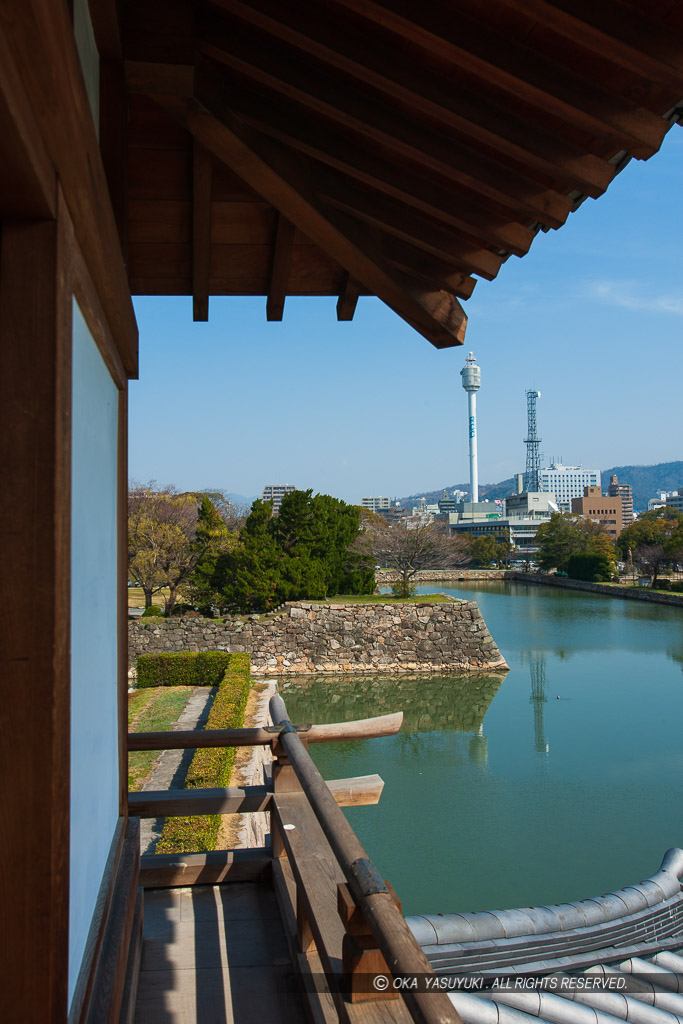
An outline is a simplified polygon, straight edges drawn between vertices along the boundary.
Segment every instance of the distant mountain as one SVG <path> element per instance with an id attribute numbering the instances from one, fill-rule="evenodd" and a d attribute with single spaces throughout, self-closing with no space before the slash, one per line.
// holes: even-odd
<path id="1" fill-rule="evenodd" d="M 231 492 L 226 492 L 219 488 L 209 488 L 202 488 L 202 492 L 220 494 L 234 506 L 238 508 L 245 508 L 248 510 L 253 502 L 259 495 L 249 497 L 239 494 Z"/>
<path id="2" fill-rule="evenodd" d="M 631 484 L 635 509 L 641 511 L 647 508 L 648 501 L 660 491 L 672 491 L 683 487 L 683 460 L 646 466 L 629 465 L 613 467 L 601 472 L 601 484 L 604 492 L 608 488 L 610 476 L 616 475 L 620 483 Z M 451 495 L 455 489 L 469 492 L 469 482 L 462 482 L 435 490 L 411 495 L 396 500 L 403 507 L 411 508 L 424 496 L 428 504 L 434 504 L 442 497 L 444 489 Z M 493 500 L 506 497 L 515 491 L 516 481 L 514 477 L 497 483 L 480 485 L 479 490 L 480 500 Z"/>
<path id="3" fill-rule="evenodd" d="M 454 490 L 469 492 L 469 482 L 462 482 L 432 491 L 411 495 L 404 498 L 396 499 L 401 506 L 409 508 L 416 504 L 422 497 L 426 498 L 427 504 L 436 504 L 442 497 L 445 489 L 451 497 Z M 492 500 L 505 497 L 512 493 L 516 486 L 515 477 L 496 483 L 479 485 L 479 501 Z"/>
<path id="4" fill-rule="evenodd" d="M 634 465 L 618 466 L 602 471 L 601 480 L 603 491 L 607 490 L 610 475 L 616 475 L 620 483 L 630 484 L 632 489 L 635 509 L 641 511 L 646 510 L 648 501 L 660 491 L 673 491 L 683 487 L 683 461 L 676 461 L 648 466 Z"/>

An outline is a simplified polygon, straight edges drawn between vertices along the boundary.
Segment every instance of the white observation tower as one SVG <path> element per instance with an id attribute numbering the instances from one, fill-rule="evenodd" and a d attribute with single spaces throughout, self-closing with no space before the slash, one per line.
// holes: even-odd
<path id="1" fill-rule="evenodd" d="M 466 360 L 466 364 L 461 371 L 462 385 L 468 396 L 469 441 L 470 484 L 471 494 L 470 499 L 472 503 L 477 503 L 479 499 L 478 490 L 477 433 L 476 428 L 476 394 L 481 386 L 481 371 L 471 351 Z"/>

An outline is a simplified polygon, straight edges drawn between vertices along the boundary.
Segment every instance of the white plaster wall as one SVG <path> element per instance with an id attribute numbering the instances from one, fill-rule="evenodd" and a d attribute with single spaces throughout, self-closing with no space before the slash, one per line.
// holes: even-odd
<path id="1" fill-rule="evenodd" d="M 118 814 L 117 637 L 117 490 L 118 392 L 75 301 L 73 305 L 73 329 L 71 631 L 71 785 L 69 931 L 69 1002 L 72 998 Z"/>

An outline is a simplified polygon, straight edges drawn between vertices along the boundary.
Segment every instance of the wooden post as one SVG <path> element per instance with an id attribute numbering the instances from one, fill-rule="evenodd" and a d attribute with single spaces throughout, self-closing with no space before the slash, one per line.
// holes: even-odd
<path id="1" fill-rule="evenodd" d="M 375 989 L 370 982 L 370 975 L 385 975 L 390 979 L 392 976 L 384 957 L 361 909 L 355 903 L 347 883 L 339 883 L 337 887 L 337 909 L 345 929 L 342 946 L 342 970 L 348 986 L 348 998 L 351 1003 L 398 999 L 400 994 L 391 987 L 384 992 Z M 402 906 L 390 884 L 384 881 L 399 911 L 403 910 Z"/>
<path id="2" fill-rule="evenodd" d="M 302 792 L 301 786 L 287 755 L 282 746 L 278 734 L 272 742 L 273 761 L 272 776 L 274 793 L 283 793 Z M 275 816 L 271 812 L 270 816 L 271 832 L 271 853 L 274 858 L 281 858 L 287 856 Z"/>

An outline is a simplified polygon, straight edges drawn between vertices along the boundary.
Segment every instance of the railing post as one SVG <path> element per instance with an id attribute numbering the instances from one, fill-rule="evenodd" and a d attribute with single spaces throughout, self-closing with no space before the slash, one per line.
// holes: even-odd
<path id="1" fill-rule="evenodd" d="M 274 794 L 279 793 L 303 792 L 301 785 L 277 734 L 272 743 L 273 763 L 272 774 Z M 275 817 L 271 810 L 270 818 L 271 830 L 271 853 L 274 858 L 281 858 L 286 856 L 285 849 Z M 307 741 L 302 737 L 303 746 L 307 749 Z"/>
<path id="2" fill-rule="evenodd" d="M 337 887 L 337 909 L 345 929 L 342 945 L 342 970 L 348 989 L 348 998 L 351 1003 L 399 999 L 399 993 L 390 987 L 384 992 L 369 986 L 370 976 L 385 975 L 391 979 L 391 973 L 384 957 L 362 911 L 356 904 L 347 883 L 339 883 Z M 402 905 L 389 883 L 384 881 L 399 911 L 402 912 Z"/>

